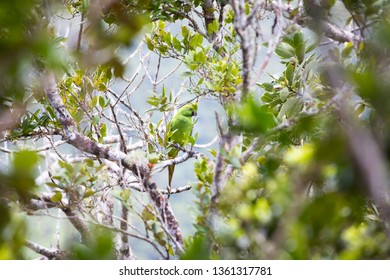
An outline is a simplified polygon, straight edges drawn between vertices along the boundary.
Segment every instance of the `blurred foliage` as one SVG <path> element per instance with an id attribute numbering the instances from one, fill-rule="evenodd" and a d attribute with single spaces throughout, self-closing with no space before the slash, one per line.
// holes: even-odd
<path id="1" fill-rule="evenodd" d="M 36 190 L 35 179 L 37 176 L 37 168 L 39 158 L 36 153 L 29 151 L 21 151 L 13 155 L 9 172 L 5 173 L 0 173 L 0 259 L 20 259 L 24 258 L 23 254 L 23 250 L 25 243 L 25 237 L 27 230 L 23 216 L 19 213 L 20 208 L 33 197 Z M 20 202 L 21 205 L 16 204 Z"/>
<path id="2" fill-rule="evenodd" d="M 85 200 L 87 208 L 94 209 L 94 200 L 100 198 L 100 194 L 96 194 L 104 188 L 106 181 L 105 175 L 106 165 L 97 165 L 91 160 L 84 160 L 83 162 L 72 164 L 66 163 L 68 162 L 59 161 L 59 170 L 56 170 L 56 175 L 51 176 L 51 181 L 45 184 L 52 189 L 53 195 L 50 199 L 54 202 L 60 202 L 64 195 L 67 199 L 72 204 L 77 204 Z"/>
<path id="3" fill-rule="evenodd" d="M 2 62 L 0 66 L 0 74 L 1 78 L 0 87 L 0 112 L 5 112 L 9 113 L 9 120 L 0 120 L 0 125 L 6 129 L 12 128 L 12 125 L 6 124 L 11 120 L 18 120 L 22 115 L 27 105 L 31 100 L 31 94 L 33 90 L 31 83 L 33 70 L 41 71 L 43 62 L 53 67 L 58 67 L 61 63 L 61 55 L 58 49 L 53 46 L 58 44 L 53 35 L 51 30 L 46 21 L 41 19 L 46 17 L 42 1 L 38 0 L 19 0 L 17 1 L 2 1 L 0 4 L 0 58 Z"/>
<path id="4" fill-rule="evenodd" d="M 340 47 L 328 48 L 327 58 L 318 49 L 318 42 L 311 42 L 301 31 L 288 33 L 278 45 L 275 51 L 285 68 L 281 75 L 272 74 L 270 81 L 257 84 L 263 91 L 259 100 L 254 95 L 229 108 L 228 112 L 238 121 L 235 129 L 245 133 L 244 143 L 252 143 L 254 137 L 260 137 L 260 143 L 248 161 L 237 164 L 237 176 L 230 179 L 223 192 L 219 207 L 220 219 L 217 227 L 212 226 L 197 232 L 214 231 L 206 240 L 195 239 L 189 250 L 210 246 L 201 258 L 212 255 L 224 259 L 246 259 L 271 258 L 294 259 L 387 259 L 390 255 L 390 243 L 379 211 L 368 197 L 364 180 L 351 155 L 344 133 L 345 128 L 337 118 L 337 111 L 333 106 L 334 92 L 329 83 L 329 71 L 340 71 L 340 84 L 351 83 L 357 90 L 350 103 L 358 120 L 372 129 L 388 152 L 388 98 L 384 96 L 388 90 L 388 44 L 383 42 L 389 38 L 388 15 L 389 6 L 382 1 L 366 1 L 359 13 L 364 13 L 361 24 L 370 25 L 370 33 L 364 43 L 357 44 L 347 43 Z M 336 1 L 322 1 L 320 5 L 326 5 L 329 11 Z M 347 9 L 356 9 L 349 4 L 345 3 Z M 196 170 L 199 177 L 204 171 Z M 343 68 L 333 68 L 336 63 Z M 360 19 L 346 19 L 347 22 Z M 236 153 L 232 148 L 230 154 Z"/>
<path id="5" fill-rule="evenodd" d="M 106 230 L 98 229 L 98 228 L 94 230 L 94 234 L 95 238 L 93 243 L 88 247 L 82 244 L 78 243 L 74 243 L 69 249 L 70 252 L 72 252 L 71 259 L 78 260 L 108 260 L 115 259 L 115 251 L 113 234 Z"/>
<path id="6" fill-rule="evenodd" d="M 193 204 L 197 211 L 193 221 L 194 233 L 187 237 L 181 259 L 389 259 L 390 253 L 388 230 L 380 209 L 371 199 L 364 176 L 357 166 L 347 139 L 346 126 L 340 116 L 340 99 L 348 100 L 348 109 L 359 124 L 373 133 L 387 163 L 390 157 L 390 122 L 388 90 L 390 86 L 390 2 L 385 0 L 327 1 L 303 1 L 304 9 L 295 6 L 283 15 L 291 21 L 272 50 L 282 69 L 277 73 L 266 73 L 265 78 L 252 77 L 254 87 L 242 98 L 243 69 L 242 41 L 236 31 L 237 16 L 231 8 L 225 9 L 224 17 L 216 18 L 206 25 L 204 1 L 132 1 L 128 0 L 102 1 L 68 0 L 63 11 L 63 1 L 17 0 L 0 2 L 0 141 L 12 145 L 18 152 L 9 152 L 4 148 L 10 159 L 0 170 L 0 259 L 22 259 L 27 230 L 22 213 L 25 205 L 45 188 L 50 191 L 49 202 L 60 210 L 65 206 L 95 218 L 93 224 L 102 223 L 98 209 L 110 194 L 125 211 L 132 212 L 139 223 L 135 233 L 169 257 L 175 255 L 170 236 L 154 204 L 137 197 L 123 182 L 128 173 L 120 167 L 116 169 L 97 158 L 69 161 L 54 147 L 54 152 L 60 157 L 48 172 L 48 181 L 37 181 L 40 158 L 36 152 L 24 150 L 16 144 L 37 142 L 47 136 L 63 136 L 62 127 L 40 86 L 40 74 L 47 69 L 55 70 L 59 81 L 57 86 L 61 99 L 79 131 L 100 144 L 115 134 L 121 137 L 131 135 L 143 140 L 146 145 L 134 161 L 147 158 L 150 169 L 166 158 L 167 129 L 171 112 L 178 107 L 182 97 L 164 84 L 153 84 L 152 94 L 142 96 L 149 107 L 145 115 L 139 114 L 126 94 L 142 87 L 125 78 L 126 68 L 121 52 L 127 53 L 133 48 L 134 38 L 144 29 L 143 41 L 147 50 L 158 57 L 157 69 L 165 61 L 178 60 L 181 67 L 176 81 L 181 81 L 193 100 L 215 100 L 222 106 L 224 120 L 218 123 L 223 145 L 198 154 L 193 164 L 197 181 L 192 184 L 195 196 Z M 73 259 L 113 259 L 119 254 L 114 241 L 121 229 L 112 230 L 113 221 L 107 227 L 89 226 L 96 239 L 87 247 L 76 241 L 66 247 Z M 343 26 L 354 26 L 353 34 L 362 37 L 361 41 L 339 43 L 324 41 L 320 29 L 322 20 L 341 21 Z M 68 39 L 58 35 L 52 18 L 60 13 L 80 22 L 75 48 L 66 44 Z M 128 84 L 121 94 L 115 94 L 113 85 L 119 80 Z M 226 6 L 226 1 L 215 1 L 214 15 Z M 253 6 L 251 1 L 246 1 L 244 15 L 250 15 Z M 4 115 L 17 121 L 11 126 L 4 125 Z M 273 15 L 264 11 L 256 20 L 265 20 Z M 111 113 L 115 110 L 125 112 L 119 121 Z M 213 197 L 217 184 L 221 184 L 218 197 Z M 344 11 L 343 17 L 335 16 L 336 8 Z M 144 58 L 140 58 L 145 69 L 151 65 Z M 262 42 L 264 50 L 273 46 L 268 42 Z M 199 135 L 194 135 L 190 141 L 193 147 Z M 125 151 L 125 140 L 121 139 L 120 150 Z M 139 188 L 139 182 L 131 182 L 133 189 Z M 265 33 L 258 36 L 257 41 L 268 37 Z M 226 179 L 219 173 L 230 171 Z M 270 36 L 278 26 L 276 19 Z M 158 114 L 158 122 L 149 121 Z M 296 1 L 283 1 L 291 6 Z"/>

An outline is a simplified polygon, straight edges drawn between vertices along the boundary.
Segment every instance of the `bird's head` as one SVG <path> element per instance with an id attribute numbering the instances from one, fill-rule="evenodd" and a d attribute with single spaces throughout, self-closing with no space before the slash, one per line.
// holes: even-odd
<path id="1" fill-rule="evenodd" d="M 182 115 L 186 117 L 192 117 L 197 115 L 198 104 L 197 102 L 195 103 L 191 103 L 184 106 L 178 111 L 178 114 Z"/>

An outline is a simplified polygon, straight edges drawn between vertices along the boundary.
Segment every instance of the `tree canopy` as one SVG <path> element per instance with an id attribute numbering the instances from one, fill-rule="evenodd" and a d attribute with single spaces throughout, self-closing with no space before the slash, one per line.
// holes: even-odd
<path id="1" fill-rule="evenodd" d="M 390 123 L 389 85 L 390 81 L 390 3 L 386 0 L 330 0 L 326 1 L 290 0 L 163 0 L 159 1 L 105 0 L 15 0 L 0 2 L 0 198 L 0 259 L 366 259 L 386 259 L 390 257 L 390 199 L 389 195 Z M 179 145 L 171 141 L 172 117 L 182 106 L 198 103 L 198 115 L 190 138 Z M 167 168 L 177 166 L 170 190 Z M 179 154 L 169 156 L 172 146 Z"/>

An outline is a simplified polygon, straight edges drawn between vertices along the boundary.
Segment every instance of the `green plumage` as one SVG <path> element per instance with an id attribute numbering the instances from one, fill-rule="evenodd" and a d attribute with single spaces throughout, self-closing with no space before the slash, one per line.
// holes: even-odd
<path id="1" fill-rule="evenodd" d="M 169 137 L 168 141 L 171 143 L 174 143 L 180 146 L 185 146 L 188 142 L 190 138 L 193 128 L 194 123 L 193 122 L 192 117 L 197 115 L 198 102 L 193 104 L 188 104 L 182 107 L 174 116 L 169 127 L 168 133 Z M 168 153 L 168 158 L 171 159 L 175 158 L 178 154 L 179 150 L 172 145 L 170 145 Z M 171 188 L 171 183 L 175 167 L 174 163 L 173 165 L 168 166 L 168 184 L 170 190 Z"/>

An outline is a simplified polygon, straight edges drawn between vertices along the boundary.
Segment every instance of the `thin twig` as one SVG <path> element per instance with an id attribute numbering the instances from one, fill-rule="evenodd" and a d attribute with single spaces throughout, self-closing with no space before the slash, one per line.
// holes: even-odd
<path id="1" fill-rule="evenodd" d="M 59 260 L 66 259 L 68 258 L 70 254 L 67 252 L 55 249 L 49 249 L 37 244 L 36 243 L 29 240 L 26 240 L 25 245 L 28 248 L 39 254 L 44 256 L 48 258 L 48 259 L 52 259 Z"/>

